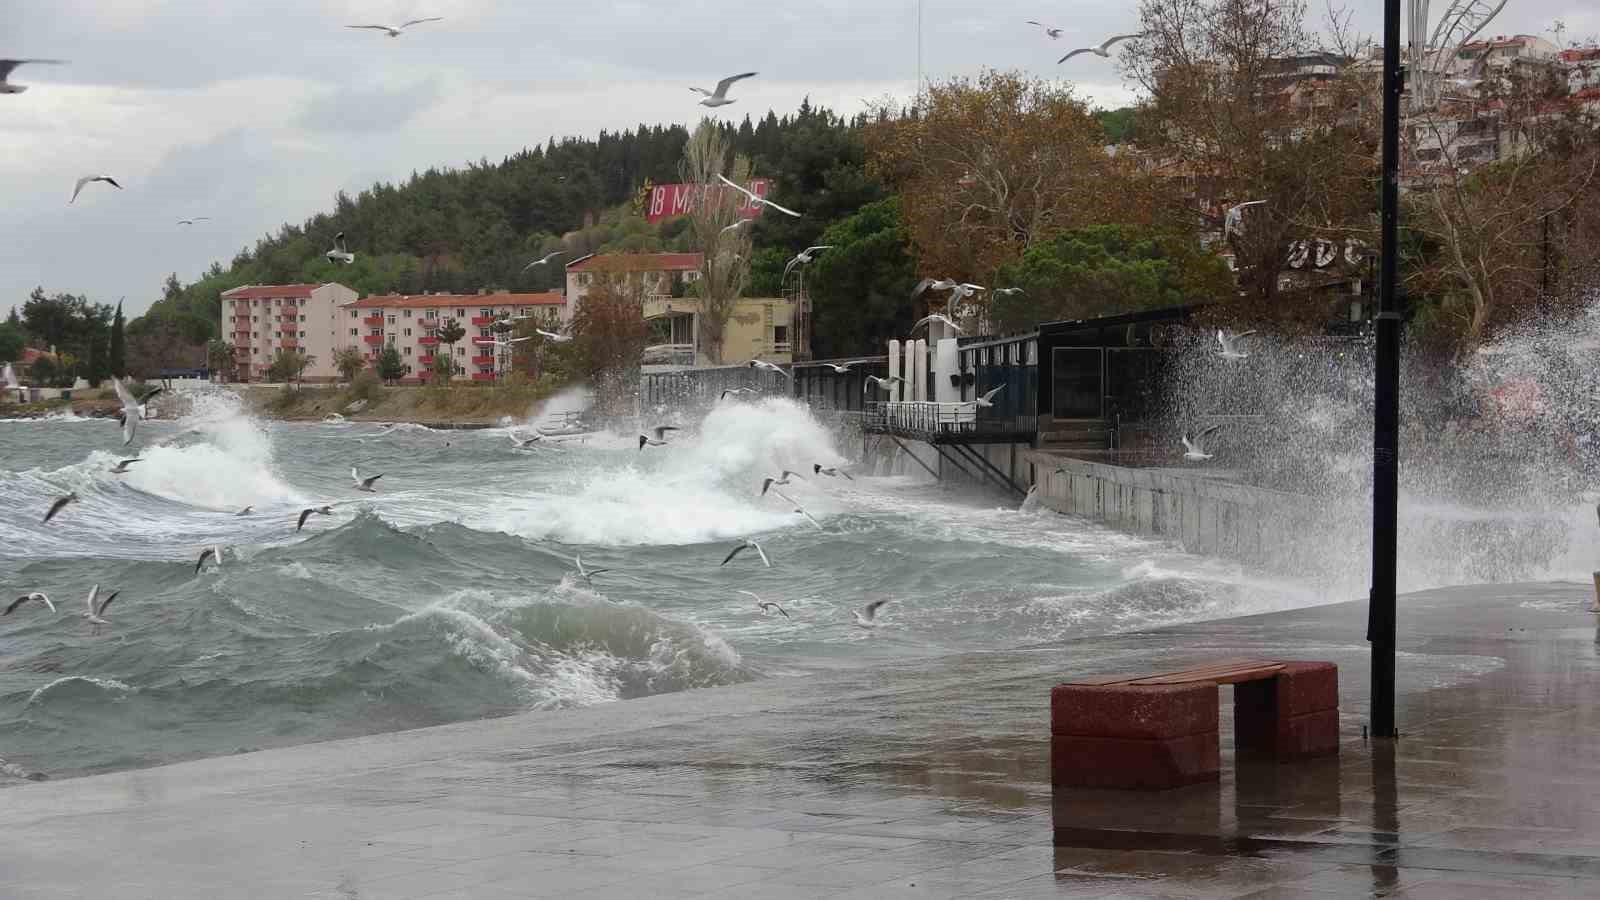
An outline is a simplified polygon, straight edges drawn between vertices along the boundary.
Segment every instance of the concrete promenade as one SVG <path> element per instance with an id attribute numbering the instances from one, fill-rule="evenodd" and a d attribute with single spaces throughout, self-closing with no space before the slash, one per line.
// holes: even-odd
<path id="1" fill-rule="evenodd" d="M 1363 742 L 1367 686 L 1364 606 L 1350 604 L 1093 639 L 1053 647 L 922 660 L 823 677 L 790 679 L 258 753 L 1 790 L 0 898 L 172 898 L 760 898 L 1353 897 L 1459 898 L 1600 896 L 1600 662 L 1590 586 L 1532 585 L 1437 590 L 1401 599 L 1399 742 Z M 1333 660 L 1341 666 L 1343 745 L 1339 759 L 1284 766 L 1256 763 L 1236 772 L 1224 728 L 1223 783 L 1158 794 L 1050 790 L 1048 689 L 1064 676 L 1157 670 L 1241 655 Z"/>

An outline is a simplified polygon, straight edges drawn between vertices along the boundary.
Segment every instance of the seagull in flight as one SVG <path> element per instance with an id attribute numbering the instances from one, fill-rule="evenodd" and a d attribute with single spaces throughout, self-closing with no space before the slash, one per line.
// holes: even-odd
<path id="1" fill-rule="evenodd" d="M 725 184 L 745 195 L 753 205 L 769 207 L 792 217 L 802 217 L 800 213 L 794 211 L 758 196 L 747 189 L 731 181 L 719 173 L 717 177 Z"/>
<path id="2" fill-rule="evenodd" d="M 235 512 L 235 517 L 243 517 L 251 515 L 254 511 L 253 505 L 247 505 L 236 513 Z"/>
<path id="3" fill-rule="evenodd" d="M 647 444 L 651 446 L 662 446 L 666 444 L 666 433 L 682 430 L 675 426 L 657 426 L 650 430 L 654 437 L 653 439 L 643 434 L 640 435 L 640 440 L 639 449 L 642 449 Z"/>
<path id="4" fill-rule="evenodd" d="M 57 610 L 45 593 L 35 591 L 17 598 L 6 607 L 0 616 L 9 616 L 25 603 L 32 602 L 40 603 L 48 607 L 53 613 Z"/>
<path id="5" fill-rule="evenodd" d="M 1011 296 L 1025 293 L 1024 289 L 1020 287 L 1007 287 L 994 290 L 993 293 L 997 296 Z"/>
<path id="6" fill-rule="evenodd" d="M 362 478 L 359 473 L 358 468 L 353 466 L 351 470 L 351 477 L 353 481 L 353 487 L 355 490 L 372 493 L 376 493 L 375 489 L 373 485 L 377 480 L 383 477 L 383 473 L 365 478 Z"/>
<path id="7" fill-rule="evenodd" d="M 103 600 L 99 600 L 100 585 L 94 584 L 86 598 L 86 610 L 79 615 L 92 625 L 91 634 L 97 634 L 102 626 L 107 626 L 111 623 L 103 618 L 103 614 L 120 591 L 113 592 Z"/>
<path id="8" fill-rule="evenodd" d="M 399 38 L 404 30 L 414 25 L 430 22 L 442 21 L 444 17 L 429 17 L 410 20 L 400 25 L 378 24 L 348 25 L 347 28 L 377 30 L 385 32 L 389 38 Z"/>
<path id="9" fill-rule="evenodd" d="M 303 527 L 306 521 L 313 513 L 326 516 L 333 514 L 333 504 L 326 504 L 322 506 L 307 508 L 301 511 L 298 519 L 296 531 L 300 531 Z"/>
<path id="10" fill-rule="evenodd" d="M 742 388 L 726 389 L 722 391 L 719 400 L 727 398 L 731 394 L 737 395 L 746 393 L 759 395 L 760 391 L 753 388 Z"/>
<path id="11" fill-rule="evenodd" d="M 728 105 L 737 102 L 727 96 L 731 86 L 741 80 L 757 76 L 757 72 L 749 72 L 730 76 L 719 81 L 714 91 L 710 91 L 697 87 L 689 87 L 691 91 L 702 95 L 705 99 L 699 101 L 700 105 L 712 108 Z"/>
<path id="12" fill-rule="evenodd" d="M 776 612 L 784 616 L 784 618 L 789 619 L 789 615 L 778 603 L 764 600 L 758 595 L 753 592 L 741 589 L 737 592 L 745 594 L 755 599 L 757 607 L 767 613 Z"/>
<path id="13" fill-rule="evenodd" d="M 572 341 L 573 337 L 569 335 L 565 335 L 540 329 L 535 329 L 537 335 L 556 343 L 566 343 Z"/>
<path id="14" fill-rule="evenodd" d="M 848 374 L 853 366 L 860 364 L 863 361 L 857 360 L 841 364 L 827 363 L 822 363 L 822 365 L 828 368 L 837 374 Z"/>
<path id="15" fill-rule="evenodd" d="M 517 449 L 534 449 L 535 445 L 543 440 L 543 435 L 536 434 L 530 437 L 524 438 L 519 436 L 514 432 L 508 432 L 508 436 Z"/>
<path id="16" fill-rule="evenodd" d="M 779 365 L 759 360 L 752 360 L 748 362 L 748 367 L 776 372 L 788 378 L 793 382 L 793 376 L 791 372 L 787 371 Z"/>
<path id="17" fill-rule="evenodd" d="M 217 546 L 213 545 L 202 550 L 195 565 L 194 574 L 198 575 L 208 559 L 214 560 L 217 567 L 221 568 L 222 562 L 222 552 Z"/>
<path id="18" fill-rule="evenodd" d="M 820 531 L 825 531 L 822 525 L 803 508 L 797 501 L 780 491 L 774 491 L 777 495 L 790 503 L 793 507 L 793 512 L 802 515 L 816 527 Z"/>
<path id="19" fill-rule="evenodd" d="M 818 252 L 828 249 L 832 249 L 834 245 L 818 245 L 807 248 L 799 253 L 786 264 L 781 281 L 786 279 L 794 267 L 811 263 Z"/>
<path id="20" fill-rule="evenodd" d="M 918 321 L 910 331 L 914 333 L 923 327 L 933 322 L 939 322 L 958 333 L 964 333 L 963 329 L 947 317 L 941 314 L 932 314 Z"/>
<path id="21" fill-rule="evenodd" d="M 754 219 L 742 218 L 723 228 L 719 231 L 719 235 L 734 231 L 742 227 L 753 223 Z"/>
<path id="22" fill-rule="evenodd" d="M 68 494 L 54 501 L 44 518 L 42 523 L 47 523 L 61 511 L 66 506 L 77 501 L 79 498 L 75 492 L 69 492 Z"/>
<path id="23" fill-rule="evenodd" d="M 521 271 L 524 273 L 537 266 L 545 265 L 551 262 L 555 257 L 568 254 L 565 250 L 554 251 L 539 259 L 533 261 L 526 265 Z"/>
<path id="24" fill-rule="evenodd" d="M 118 416 L 123 432 L 123 446 L 128 446 L 132 441 L 138 422 L 147 417 L 147 401 L 162 392 L 163 388 L 156 388 L 140 399 L 135 399 L 124 383 L 114 375 L 109 379 L 122 406 Z"/>
<path id="25" fill-rule="evenodd" d="M 0 59 L 0 94 L 20 94 L 28 89 L 26 85 L 13 84 L 7 80 L 11 72 L 20 65 L 27 64 L 63 64 L 65 60 L 32 58 L 34 59 Z"/>
<path id="26" fill-rule="evenodd" d="M 791 484 L 790 476 L 801 477 L 799 473 L 788 470 L 783 470 L 778 478 L 769 477 L 765 478 L 762 485 L 761 496 L 764 496 L 771 487 L 775 485 L 786 486 Z"/>
<path id="27" fill-rule="evenodd" d="M 852 624 L 858 627 L 869 629 L 878 627 L 877 616 L 879 609 L 890 601 L 886 599 L 870 602 L 860 610 L 851 610 Z"/>
<path id="28" fill-rule="evenodd" d="M 1238 342 L 1243 338 L 1258 333 L 1254 330 L 1245 331 L 1231 336 L 1219 329 L 1216 335 L 1220 348 L 1218 356 L 1225 359 L 1240 360 L 1248 358 L 1249 354 L 1241 350 Z"/>
<path id="29" fill-rule="evenodd" d="M 135 457 L 135 458 L 124 459 L 119 461 L 114 468 L 110 470 L 110 474 L 124 474 L 129 471 L 128 466 L 139 461 L 143 461 L 142 458 Z"/>
<path id="30" fill-rule="evenodd" d="M 992 408 L 994 405 L 992 401 L 994 397 L 1004 389 L 1005 385 L 1002 385 L 991 390 L 979 397 L 974 401 L 978 407 L 985 408 Z"/>
<path id="31" fill-rule="evenodd" d="M 1047 36 L 1052 40 L 1059 39 L 1063 33 L 1063 29 L 1056 27 L 1048 26 L 1043 23 L 1029 19 L 1027 23 L 1040 27 Z"/>
<path id="32" fill-rule="evenodd" d="M 334 247 L 324 255 L 331 262 L 348 264 L 354 264 L 355 254 L 347 250 L 344 231 L 339 231 L 334 238 Z"/>
<path id="33" fill-rule="evenodd" d="M 201 221 L 211 221 L 210 217 L 200 216 L 197 217 L 178 220 L 177 224 L 181 226 L 187 225 L 191 226 Z"/>
<path id="34" fill-rule="evenodd" d="M 864 382 L 863 389 L 863 395 L 867 394 L 871 386 L 876 385 L 887 392 L 892 384 L 906 384 L 905 379 L 899 376 L 880 377 L 876 376 L 867 376 Z"/>
<path id="35" fill-rule="evenodd" d="M 111 175 L 87 175 L 77 179 L 72 196 L 69 200 L 69 205 L 71 205 L 86 185 L 95 182 L 102 182 L 107 183 L 120 190 L 123 188 Z"/>
<path id="36" fill-rule="evenodd" d="M 847 480 L 854 481 L 853 477 L 846 472 L 838 468 L 828 467 L 824 467 L 819 464 L 813 464 L 814 475 L 826 475 L 830 477 L 843 477 Z"/>
<path id="37" fill-rule="evenodd" d="M 1184 459 L 1190 461 L 1202 461 L 1212 459 L 1214 454 L 1205 452 L 1202 442 L 1206 437 L 1219 429 L 1221 425 L 1212 425 L 1202 430 L 1192 439 L 1186 434 L 1181 437 L 1181 442 L 1185 450 Z"/>
<path id="38" fill-rule="evenodd" d="M 592 569 L 586 569 L 583 564 L 581 558 L 581 553 L 575 556 L 575 562 L 579 576 L 583 578 L 586 582 L 592 584 L 592 579 L 595 575 L 610 571 L 612 570 L 604 568 Z"/>
<path id="39" fill-rule="evenodd" d="M 1117 43 L 1128 40 L 1143 37 L 1145 33 L 1134 33 L 1132 34 L 1114 35 L 1096 47 L 1091 47 L 1074 49 L 1058 60 L 1058 64 L 1063 63 L 1077 55 L 1091 53 L 1104 58 L 1110 58 L 1110 48 Z"/>
<path id="40" fill-rule="evenodd" d="M 760 544 L 750 539 L 745 539 L 728 554 L 720 565 L 725 566 L 740 553 L 747 549 L 755 549 L 768 569 L 772 567 L 769 559 Z"/>

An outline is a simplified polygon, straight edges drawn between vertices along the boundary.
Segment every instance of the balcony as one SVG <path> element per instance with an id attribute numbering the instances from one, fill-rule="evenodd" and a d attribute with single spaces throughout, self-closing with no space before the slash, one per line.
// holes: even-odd
<path id="1" fill-rule="evenodd" d="M 379 334 L 370 334 L 363 336 L 363 342 L 369 345 L 381 345 L 384 341 L 383 335 Z"/>
<path id="2" fill-rule="evenodd" d="M 437 318 L 423 318 L 418 323 L 421 328 L 429 330 L 436 329 L 441 326 L 441 320 Z"/>
<path id="3" fill-rule="evenodd" d="M 440 342 L 438 337 L 434 336 L 425 336 L 418 339 L 418 343 L 421 345 L 431 347 L 435 346 Z"/>
<path id="4" fill-rule="evenodd" d="M 279 317 L 279 322 L 286 324 L 297 324 L 299 320 L 297 314 L 287 314 Z"/>
<path id="5" fill-rule="evenodd" d="M 418 363 L 422 366 L 431 368 L 433 366 L 435 357 L 431 355 L 426 355 L 418 357 Z"/>
<path id="6" fill-rule="evenodd" d="M 495 374 L 491 372 L 478 372 L 471 375 L 471 380 L 478 382 L 493 382 L 495 379 Z"/>
<path id="7" fill-rule="evenodd" d="M 234 332 L 234 336 L 237 342 L 244 343 L 249 341 L 250 337 L 250 333 L 247 329 L 243 331 L 238 331 Z"/>
<path id="8" fill-rule="evenodd" d="M 286 337 L 281 339 L 281 346 L 286 349 L 296 349 L 298 345 L 297 339 L 292 337 Z"/>
<path id="9" fill-rule="evenodd" d="M 384 323 L 383 315 L 366 317 L 361 320 L 361 324 L 366 327 L 382 327 Z"/>
<path id="10" fill-rule="evenodd" d="M 470 321 L 473 326 L 482 327 L 490 326 L 499 320 L 493 316 L 475 316 Z"/>
<path id="11" fill-rule="evenodd" d="M 475 356 L 470 359 L 472 364 L 480 366 L 493 366 L 495 361 L 494 356 Z"/>
<path id="12" fill-rule="evenodd" d="M 473 345 L 480 347 L 489 347 L 494 346 L 495 339 L 491 337 L 474 337 L 471 341 Z"/>

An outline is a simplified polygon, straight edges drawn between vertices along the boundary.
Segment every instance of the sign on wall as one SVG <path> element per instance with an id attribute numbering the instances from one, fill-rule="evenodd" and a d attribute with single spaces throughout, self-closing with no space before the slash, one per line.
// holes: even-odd
<path id="1" fill-rule="evenodd" d="M 701 187 L 695 184 L 669 184 L 653 186 L 645 212 L 647 222 L 655 223 L 664 219 L 693 212 Z M 740 216 L 746 218 L 760 217 L 764 208 L 740 193 L 737 211 Z M 758 197 L 765 199 L 771 186 L 771 179 L 759 178 L 748 182 L 745 187 Z M 717 183 L 704 189 L 715 198 L 722 192 L 733 190 Z"/>

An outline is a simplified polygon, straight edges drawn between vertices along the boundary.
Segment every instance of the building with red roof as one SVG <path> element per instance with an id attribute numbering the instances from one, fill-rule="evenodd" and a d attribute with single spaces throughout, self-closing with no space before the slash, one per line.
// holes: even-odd
<path id="1" fill-rule="evenodd" d="M 358 298 L 357 291 L 337 283 L 317 284 L 247 285 L 221 292 L 223 337 L 233 345 L 235 356 L 235 378 L 241 381 L 263 380 L 265 372 L 280 351 L 293 350 L 309 354 L 314 359 L 302 376 L 306 380 L 333 380 L 337 375 L 332 356 L 338 344 L 338 315 L 341 305 Z"/>
<path id="2" fill-rule="evenodd" d="M 417 295 L 374 295 L 344 304 L 341 308 L 340 346 L 357 346 L 374 363 L 386 347 L 395 347 L 406 367 L 406 377 L 426 381 L 431 375 L 437 354 L 452 353 L 459 380 L 491 381 L 511 363 L 506 347 L 496 347 L 492 326 L 498 321 L 531 319 L 548 330 L 560 330 L 566 317 L 566 297 L 558 292 L 535 293 L 485 292 L 474 294 L 429 293 Z M 438 332 L 448 320 L 455 320 L 467 331 L 464 339 L 452 347 L 441 344 Z"/>

